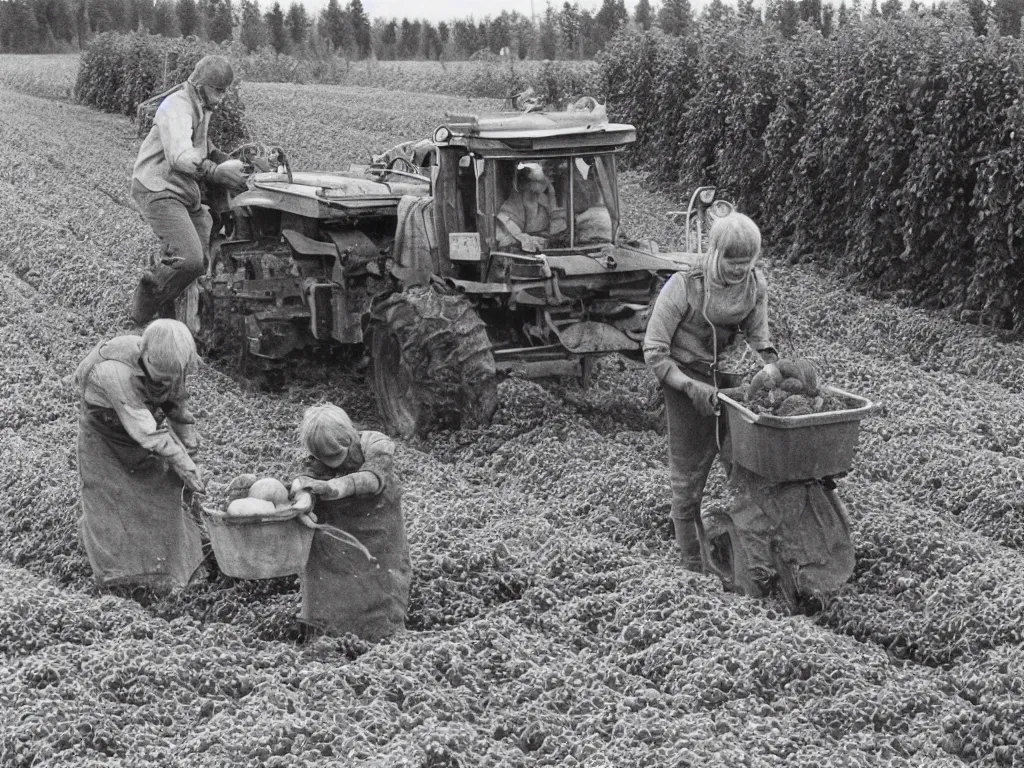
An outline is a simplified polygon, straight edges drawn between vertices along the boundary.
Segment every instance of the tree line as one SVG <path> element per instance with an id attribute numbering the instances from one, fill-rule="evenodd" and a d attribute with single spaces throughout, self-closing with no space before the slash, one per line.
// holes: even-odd
<path id="1" fill-rule="evenodd" d="M 494 16 L 460 18 L 435 24 L 422 19 L 369 18 L 360 0 L 351 0 L 345 5 L 333 0 L 315 17 L 294 0 L 286 8 L 277 0 L 264 9 L 258 0 L 0 0 L 0 52 L 27 53 L 54 53 L 80 51 L 94 34 L 141 31 L 168 37 L 193 37 L 214 42 L 238 41 L 248 52 L 268 47 L 277 52 L 301 56 L 339 54 L 348 58 L 464 60 L 472 57 L 505 55 L 538 59 L 585 59 L 595 57 L 620 30 L 631 28 L 645 31 L 656 27 L 669 35 L 682 36 L 696 23 L 737 17 L 778 27 L 786 38 L 795 35 L 801 22 L 809 24 L 828 36 L 834 27 L 855 18 L 872 17 L 891 19 L 905 11 L 926 10 L 921 0 L 850 0 L 836 6 L 826 0 L 767 0 L 764 8 L 750 0 L 738 0 L 735 7 L 720 0 L 712 0 L 696 15 L 688 0 L 667 0 L 656 6 L 649 0 L 640 0 L 630 15 L 623 0 L 604 0 L 596 12 L 580 8 L 578 2 L 548 3 L 536 19 L 508 10 Z M 966 4 L 977 35 L 989 33 L 1020 37 L 1024 0 L 967 0 Z"/>

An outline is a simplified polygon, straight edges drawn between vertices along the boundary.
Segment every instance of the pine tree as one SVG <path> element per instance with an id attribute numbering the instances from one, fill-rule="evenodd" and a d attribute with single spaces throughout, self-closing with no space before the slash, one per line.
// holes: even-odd
<path id="1" fill-rule="evenodd" d="M 693 16 L 689 0 L 666 0 L 658 14 L 658 25 L 666 34 L 679 36 L 683 36 L 692 28 Z"/>
<path id="2" fill-rule="evenodd" d="M 559 58 L 559 38 L 558 15 L 550 1 L 548 0 L 540 25 L 539 44 L 540 54 L 543 59 L 552 60 Z"/>
<path id="3" fill-rule="evenodd" d="M 831 4 L 827 4 L 822 7 L 821 18 L 821 33 L 826 38 L 831 37 L 834 31 L 835 19 L 835 9 Z"/>
<path id="4" fill-rule="evenodd" d="M 305 7 L 300 3 L 293 0 L 288 10 L 285 23 L 286 29 L 291 42 L 292 47 L 299 46 L 305 41 L 308 22 L 308 18 Z"/>
<path id="5" fill-rule="evenodd" d="M 322 12 L 320 21 L 321 35 L 338 51 L 344 50 L 345 44 L 346 21 L 344 12 L 337 0 L 329 0 L 327 7 Z"/>
<path id="6" fill-rule="evenodd" d="M 972 27 L 976 35 L 981 36 L 985 35 L 987 30 L 987 22 L 989 10 L 984 0 L 966 0 L 965 4 L 969 15 L 971 19 Z"/>
<path id="7" fill-rule="evenodd" d="M 701 14 L 702 19 L 713 24 L 719 23 L 730 17 L 733 11 L 720 0 L 710 0 L 705 6 Z"/>
<path id="8" fill-rule="evenodd" d="M 638 0 L 634 13 L 634 21 L 639 28 L 646 31 L 650 29 L 654 22 L 654 14 L 649 0 Z"/>
<path id="9" fill-rule="evenodd" d="M 1000 35 L 1017 37 L 1021 37 L 1021 17 L 1024 12 L 1024 0 L 995 0 L 992 9 L 992 16 Z"/>
<path id="10" fill-rule="evenodd" d="M 346 13 L 347 17 L 360 57 L 366 57 L 370 50 L 370 22 L 362 4 L 361 0 L 350 0 Z"/>
<path id="11" fill-rule="evenodd" d="M 194 0 L 178 0 L 177 5 L 177 14 L 178 28 L 182 37 L 188 37 L 193 35 L 197 35 L 200 29 L 200 19 L 198 9 Z"/>
<path id="12" fill-rule="evenodd" d="M 613 37 L 620 27 L 628 21 L 629 17 L 624 4 L 624 0 L 603 0 L 601 7 L 595 17 L 596 30 L 598 39 L 594 41 L 598 47 L 602 47 Z"/>
<path id="13" fill-rule="evenodd" d="M 761 12 L 754 4 L 754 0 L 737 0 L 737 17 L 744 23 L 750 25 L 760 25 L 762 21 Z"/>
<path id="14" fill-rule="evenodd" d="M 240 10 L 239 41 L 247 52 L 256 51 L 266 43 L 267 39 L 266 29 L 262 17 L 257 0 L 242 0 Z"/>
<path id="15" fill-rule="evenodd" d="M 278 0 L 275 1 L 271 9 L 265 14 L 264 19 L 268 34 L 269 43 L 277 53 L 285 53 L 289 46 L 289 38 L 286 32 L 285 25 L 285 17 Z"/>
<path id="16" fill-rule="evenodd" d="M 211 41 L 218 43 L 233 40 L 234 15 L 231 0 L 208 0 L 206 24 L 207 36 Z"/>
<path id="17" fill-rule="evenodd" d="M 385 23 L 382 28 L 380 38 L 380 47 L 377 53 L 378 57 L 385 60 L 394 60 L 397 55 L 398 29 L 398 24 L 396 19 L 392 18 Z"/>
<path id="18" fill-rule="evenodd" d="M 559 16 L 559 24 L 561 37 L 565 48 L 573 58 L 582 58 L 581 24 L 578 3 L 571 4 L 566 1 Z"/>
<path id="19" fill-rule="evenodd" d="M 171 38 L 179 36 L 176 11 L 173 0 L 158 0 L 154 5 L 153 16 L 150 31 L 153 34 L 160 35 Z"/>
<path id="20" fill-rule="evenodd" d="M 902 5 L 901 0 L 884 0 L 881 6 L 880 11 L 883 18 L 890 19 L 894 18 L 902 13 Z"/>

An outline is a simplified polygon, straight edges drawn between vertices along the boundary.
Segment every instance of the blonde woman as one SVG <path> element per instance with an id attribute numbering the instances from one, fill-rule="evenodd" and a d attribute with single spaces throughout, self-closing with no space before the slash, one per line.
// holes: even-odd
<path id="1" fill-rule="evenodd" d="M 669 464 L 672 499 L 670 515 L 684 566 L 699 573 L 705 568 L 698 531 L 701 502 L 708 474 L 726 434 L 725 416 L 716 417 L 715 388 L 726 389 L 739 385 L 739 377 L 716 371 L 716 359 L 743 334 L 748 345 L 767 363 L 779 359 L 770 339 L 767 316 L 768 289 L 765 277 L 755 266 L 761 250 L 761 234 L 755 223 L 747 216 L 735 212 L 715 222 L 709 236 L 708 253 L 703 265 L 687 273 L 678 272 L 669 279 L 655 302 L 643 345 L 646 363 L 660 382 L 664 393 L 668 426 Z M 728 454 L 720 457 L 728 474 L 731 470 Z"/>
<path id="2" fill-rule="evenodd" d="M 394 442 L 383 433 L 357 430 L 344 410 L 332 404 L 309 407 L 304 415 L 300 430 L 301 443 L 309 455 L 303 466 L 304 473 L 292 482 L 292 493 L 305 489 L 316 497 L 313 524 L 330 526 L 316 531 L 305 570 L 301 577 L 301 620 L 317 629 L 337 634 L 352 633 L 367 641 L 376 641 L 403 628 L 409 598 L 411 567 L 401 507 L 401 488 L 393 473 Z M 372 563 L 361 551 L 330 533 L 331 526 L 354 536 L 376 559 Z"/>
<path id="3" fill-rule="evenodd" d="M 148 325 L 142 335 L 123 335 L 97 345 L 78 367 L 74 379 L 80 400 L 77 454 L 81 496 L 80 534 L 96 579 L 102 587 L 111 589 L 148 587 L 161 594 L 187 584 L 201 562 L 200 529 L 182 507 L 182 487 L 202 492 L 204 485 L 192 455 L 200 444 L 192 416 L 185 407 L 187 378 L 195 369 L 198 360 L 193 339 L 185 324 L 164 318 Z"/>

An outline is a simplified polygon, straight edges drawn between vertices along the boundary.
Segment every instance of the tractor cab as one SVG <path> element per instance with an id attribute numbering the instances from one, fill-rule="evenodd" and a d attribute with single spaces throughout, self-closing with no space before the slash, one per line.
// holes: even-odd
<path id="1" fill-rule="evenodd" d="M 435 225 L 442 262 L 450 263 L 453 277 L 487 282 L 501 280 L 503 267 L 518 256 L 551 255 L 594 252 L 618 243 L 620 217 L 615 157 L 636 139 L 633 126 L 609 123 L 604 109 L 595 105 L 592 110 L 551 113 L 531 113 L 483 117 L 468 115 L 454 116 L 433 133 L 437 164 L 432 169 Z M 547 184 L 538 211 L 518 182 L 526 169 L 543 176 Z M 527 251 L 505 224 L 510 221 L 538 236 L 540 246 Z"/>

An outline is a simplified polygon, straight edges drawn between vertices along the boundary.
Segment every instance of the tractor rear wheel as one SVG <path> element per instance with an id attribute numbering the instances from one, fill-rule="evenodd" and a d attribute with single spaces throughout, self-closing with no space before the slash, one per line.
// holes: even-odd
<path id="1" fill-rule="evenodd" d="M 381 416 L 392 434 L 405 437 L 424 433 L 435 427 L 465 428 L 489 424 L 497 406 L 497 381 L 491 344 L 484 324 L 470 303 L 459 295 L 444 293 L 433 287 L 412 287 L 374 304 L 371 310 L 368 332 L 373 384 Z"/>

